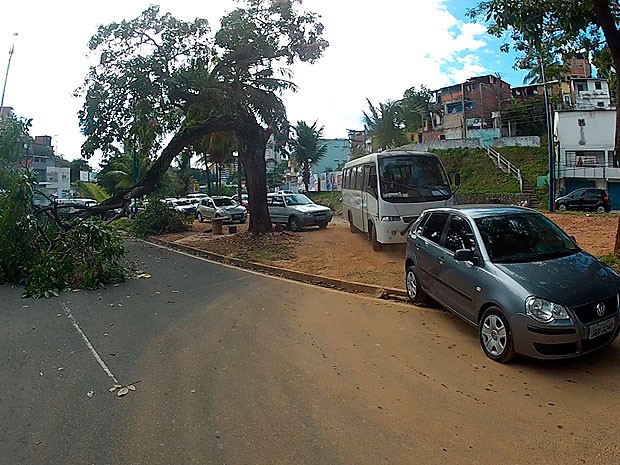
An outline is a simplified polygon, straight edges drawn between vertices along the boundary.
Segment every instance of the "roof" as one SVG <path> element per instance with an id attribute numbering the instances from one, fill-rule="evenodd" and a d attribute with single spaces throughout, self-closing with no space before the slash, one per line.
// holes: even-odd
<path id="1" fill-rule="evenodd" d="M 447 207 L 432 208 L 425 211 L 459 211 L 473 218 L 477 218 L 492 215 L 517 214 L 526 214 L 530 213 L 541 214 L 535 210 L 528 208 L 519 206 L 498 204 L 470 204 L 468 205 L 458 205 Z"/>

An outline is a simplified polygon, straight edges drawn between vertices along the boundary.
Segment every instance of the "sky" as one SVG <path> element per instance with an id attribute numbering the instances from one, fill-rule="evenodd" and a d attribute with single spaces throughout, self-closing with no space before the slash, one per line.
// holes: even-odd
<path id="1" fill-rule="evenodd" d="M 475 6 L 478 0 L 392 0 L 357 2 L 350 0 L 304 0 L 302 7 L 320 15 L 325 28 L 324 37 L 330 44 L 321 59 L 313 65 L 301 63 L 291 66 L 299 92 L 283 95 L 289 121 L 293 124 L 300 120 L 324 126 L 323 136 L 329 138 L 346 138 L 348 129 L 363 130 L 362 113 L 368 109 L 366 98 L 374 104 L 401 98 L 406 89 L 423 85 L 433 89 L 461 82 L 473 76 L 498 73 L 513 86 L 521 85 L 525 72 L 513 70 L 514 56 L 499 51 L 500 41 L 488 35 L 483 24 L 472 23 L 465 15 L 467 9 Z M 0 84 L 5 85 L 4 106 L 13 107 L 15 115 L 32 119 L 31 136 L 49 135 L 58 154 L 69 160 L 78 158 L 84 138 L 80 133 L 77 114 L 84 100 L 73 93 L 83 82 L 94 56 L 89 56 L 87 44 L 99 25 L 135 18 L 152 3 L 160 5 L 162 13 L 169 12 L 178 19 L 190 21 L 198 17 L 207 18 L 213 30 L 217 30 L 220 18 L 240 4 L 233 0 L 162 0 L 158 2 L 141 0 L 107 0 L 103 2 L 87 2 L 72 0 L 33 0 L 6 2 L 0 9 Z M 98 162 L 96 158 L 90 164 L 96 169 Z"/>

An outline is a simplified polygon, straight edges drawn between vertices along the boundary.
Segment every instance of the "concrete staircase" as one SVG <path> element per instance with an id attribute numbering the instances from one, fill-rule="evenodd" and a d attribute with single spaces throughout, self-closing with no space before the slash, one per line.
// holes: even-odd
<path id="1" fill-rule="evenodd" d="M 521 170 L 497 151 L 493 147 L 486 145 L 485 148 L 489 157 L 494 163 L 497 166 L 504 172 L 508 173 L 515 177 L 519 183 L 521 193 L 527 195 L 528 201 L 528 206 L 531 208 L 536 208 L 540 205 L 540 201 L 536 196 L 534 186 L 526 179 L 522 175 Z"/>

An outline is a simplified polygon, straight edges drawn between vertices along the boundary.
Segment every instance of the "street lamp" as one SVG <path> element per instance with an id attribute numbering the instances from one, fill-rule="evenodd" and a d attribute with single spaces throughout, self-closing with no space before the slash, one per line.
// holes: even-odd
<path id="1" fill-rule="evenodd" d="M 7 81 L 10 67 L 12 56 L 14 52 L 15 38 L 18 34 L 19 33 L 13 33 L 13 42 L 10 50 L 9 51 L 9 57 L 6 70 L 2 94 L 0 101 L 0 109 L 2 109 L 4 105 L 4 100 L 6 88 Z"/>

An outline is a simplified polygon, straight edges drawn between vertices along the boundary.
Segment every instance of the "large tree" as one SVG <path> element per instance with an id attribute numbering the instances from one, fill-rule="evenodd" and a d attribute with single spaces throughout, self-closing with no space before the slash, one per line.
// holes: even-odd
<path id="1" fill-rule="evenodd" d="M 292 75 L 284 68 L 298 60 L 312 62 L 319 58 L 328 44 L 321 38 L 323 27 L 315 14 L 296 11 L 299 0 L 247 0 L 245 8 L 238 8 L 223 18 L 216 34 L 212 35 L 206 20 L 197 19 L 190 23 L 177 20 L 169 14 L 159 15 L 159 7 L 150 7 L 134 20 L 102 26 L 91 40 L 90 48 L 99 53 L 100 63 L 92 68 L 83 88 L 86 98 L 80 117 L 82 128 L 87 137 L 82 153 L 88 157 L 98 149 L 107 154 L 115 153 L 119 141 L 132 138 L 155 159 L 143 180 L 124 195 L 122 201 L 153 191 L 175 157 L 186 148 L 198 145 L 210 134 L 228 131 L 235 132 L 239 145 L 239 155 L 247 176 L 248 191 L 252 199 L 249 230 L 256 233 L 268 232 L 271 227 L 266 201 L 265 147 L 271 133 L 286 124 L 286 111 L 280 96 L 284 90 L 295 90 L 295 85 L 287 79 Z"/>
<path id="2" fill-rule="evenodd" d="M 327 149 L 326 144 L 321 141 L 324 127 L 318 127 L 316 120 L 311 126 L 303 121 L 298 121 L 293 128 L 294 135 L 289 142 L 291 146 L 291 153 L 301 169 L 304 184 L 307 192 L 309 189 L 310 173 L 312 164 L 316 163 L 325 156 Z"/>
<path id="3" fill-rule="evenodd" d="M 511 42 L 503 45 L 502 49 L 506 51 L 512 48 L 519 53 L 518 63 L 526 63 L 525 69 L 532 69 L 532 65 L 543 59 L 546 53 L 552 56 L 569 56 L 576 52 L 599 53 L 607 46 L 615 69 L 620 69 L 620 10 L 617 0 L 486 0 L 480 2 L 476 7 L 468 12 L 471 18 L 482 18 L 488 25 L 488 33 L 503 38 L 507 32 Z M 620 148 L 620 112 L 616 119 L 615 145 L 617 153 Z M 616 82 L 616 102 L 620 93 L 620 83 Z"/>
<path id="4" fill-rule="evenodd" d="M 363 119 L 366 132 L 371 138 L 372 147 L 373 151 L 380 151 L 391 148 L 397 147 L 406 143 L 406 137 L 404 131 L 403 110 L 400 101 L 395 101 L 389 100 L 385 102 L 380 102 L 378 107 L 374 106 L 368 98 L 367 100 L 369 109 L 368 113 L 363 111 Z"/>

